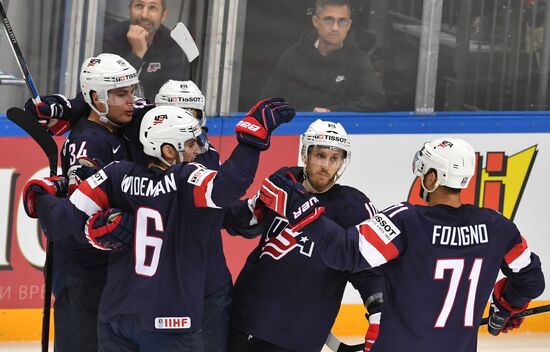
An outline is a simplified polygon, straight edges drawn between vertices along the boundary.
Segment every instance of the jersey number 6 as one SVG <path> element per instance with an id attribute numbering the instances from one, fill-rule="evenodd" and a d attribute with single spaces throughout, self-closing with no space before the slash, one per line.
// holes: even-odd
<path id="1" fill-rule="evenodd" d="M 149 220 L 153 221 L 156 232 L 163 232 L 164 230 L 161 214 L 156 210 L 148 208 L 139 208 L 136 215 L 135 249 L 135 272 L 138 274 L 150 277 L 156 274 L 158 266 L 163 240 L 158 237 L 148 235 L 148 226 Z M 152 252 L 148 257 L 147 253 L 152 251 Z"/>

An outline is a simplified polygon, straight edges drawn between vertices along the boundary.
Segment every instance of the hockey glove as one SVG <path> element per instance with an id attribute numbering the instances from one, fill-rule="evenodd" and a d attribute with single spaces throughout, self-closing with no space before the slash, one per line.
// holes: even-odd
<path id="1" fill-rule="evenodd" d="M 98 159 L 85 157 L 81 157 L 77 159 L 78 163 L 70 168 L 68 172 L 69 180 L 68 192 L 69 196 L 73 193 L 84 180 L 91 176 L 104 167 L 104 163 Z"/>
<path id="2" fill-rule="evenodd" d="M 287 218 L 292 231 L 297 232 L 321 216 L 325 209 L 316 197 L 308 193 L 303 185 L 279 174 L 275 173 L 268 178 L 264 179 L 260 192 L 260 199 L 266 206 L 274 211 L 278 214 Z"/>
<path id="3" fill-rule="evenodd" d="M 367 317 L 369 322 L 369 326 L 365 336 L 365 346 L 364 351 L 366 352 L 370 351 L 374 344 L 378 336 L 381 317 L 381 312 L 383 303 L 382 294 L 376 294 L 371 297 L 376 297 L 367 307 L 368 312 Z"/>
<path id="4" fill-rule="evenodd" d="M 525 318 L 513 318 L 512 315 L 523 311 L 528 308 L 528 303 L 520 308 L 514 308 L 507 302 L 503 296 L 503 291 L 507 281 L 507 278 L 503 278 L 495 284 L 492 297 L 493 301 L 490 307 L 489 315 L 488 328 L 489 333 L 496 336 L 501 332 L 507 333 L 508 331 L 519 327 Z"/>
<path id="5" fill-rule="evenodd" d="M 111 208 L 98 212 L 90 217 L 87 221 L 85 227 L 85 233 L 87 239 L 91 245 L 98 249 L 105 250 L 111 250 L 116 251 L 131 247 L 134 238 L 135 218 L 133 214 L 122 212 L 122 209 Z"/>
<path id="6" fill-rule="evenodd" d="M 237 123 L 236 132 L 238 141 L 249 144 L 260 150 L 266 150 L 269 146 L 271 133 L 281 124 L 291 121 L 295 115 L 295 109 L 281 98 L 272 98 L 260 101 L 252 108 L 242 120 Z"/>
<path id="7" fill-rule="evenodd" d="M 25 106 L 25 110 L 31 113 L 37 117 L 39 123 L 43 126 L 53 135 L 58 136 L 62 135 L 70 129 L 70 120 L 72 116 L 72 107 L 70 101 L 63 95 L 58 94 L 56 95 L 44 96 L 41 103 L 34 105 L 32 99 L 27 100 Z"/>
<path id="8" fill-rule="evenodd" d="M 68 183 L 66 177 L 56 176 L 36 179 L 32 179 L 25 184 L 23 192 L 23 203 L 25 211 L 30 218 L 37 218 L 38 216 L 36 208 L 36 203 L 40 195 L 49 194 L 58 197 L 64 197 L 67 195 Z"/>

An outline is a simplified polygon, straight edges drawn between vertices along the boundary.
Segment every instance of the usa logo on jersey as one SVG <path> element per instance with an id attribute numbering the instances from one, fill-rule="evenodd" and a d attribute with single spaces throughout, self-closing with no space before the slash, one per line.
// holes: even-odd
<path id="1" fill-rule="evenodd" d="M 267 233 L 260 258 L 265 255 L 271 256 L 273 259 L 278 260 L 294 249 L 298 247 L 301 254 L 306 256 L 311 257 L 315 243 L 305 235 L 300 232 L 292 232 L 288 227 L 288 221 L 281 217 L 275 217 Z"/>

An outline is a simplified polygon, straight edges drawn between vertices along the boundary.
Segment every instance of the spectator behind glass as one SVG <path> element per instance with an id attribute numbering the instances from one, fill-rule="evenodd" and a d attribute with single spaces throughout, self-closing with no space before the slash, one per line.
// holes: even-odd
<path id="1" fill-rule="evenodd" d="M 368 55 L 360 49 L 348 36 L 351 25 L 351 6 L 349 0 L 316 0 L 315 13 L 311 18 L 315 30 L 303 34 L 301 40 L 285 51 L 269 77 L 263 90 L 263 96 L 279 96 L 288 97 L 297 110 L 321 112 L 338 111 L 382 111 L 386 109 L 385 95 L 380 81 L 374 71 Z"/>
<path id="2" fill-rule="evenodd" d="M 179 80 L 184 80 L 185 72 L 184 55 L 182 50 L 170 36 L 170 30 L 161 23 L 167 18 L 167 9 L 166 0 L 131 0 L 129 6 L 130 20 L 117 23 L 105 29 L 103 41 L 103 52 L 118 54 L 124 58 L 134 67 L 138 70 L 142 90 L 141 95 L 152 102 L 163 83 L 170 79 Z"/>

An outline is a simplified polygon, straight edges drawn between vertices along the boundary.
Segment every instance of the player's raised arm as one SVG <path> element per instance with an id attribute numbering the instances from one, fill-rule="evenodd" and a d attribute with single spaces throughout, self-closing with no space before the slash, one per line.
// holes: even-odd
<path id="1" fill-rule="evenodd" d="M 243 196 L 248 188 L 252 184 L 259 162 L 260 152 L 269 148 L 271 134 L 280 124 L 288 122 L 295 116 L 294 108 L 281 98 L 274 98 L 259 101 L 236 126 L 236 132 L 239 143 L 235 148 L 229 158 L 222 164 L 217 172 L 203 168 L 197 165 L 197 169 L 191 173 L 188 182 L 195 185 L 195 206 L 221 208 L 229 205 L 239 198 Z"/>

